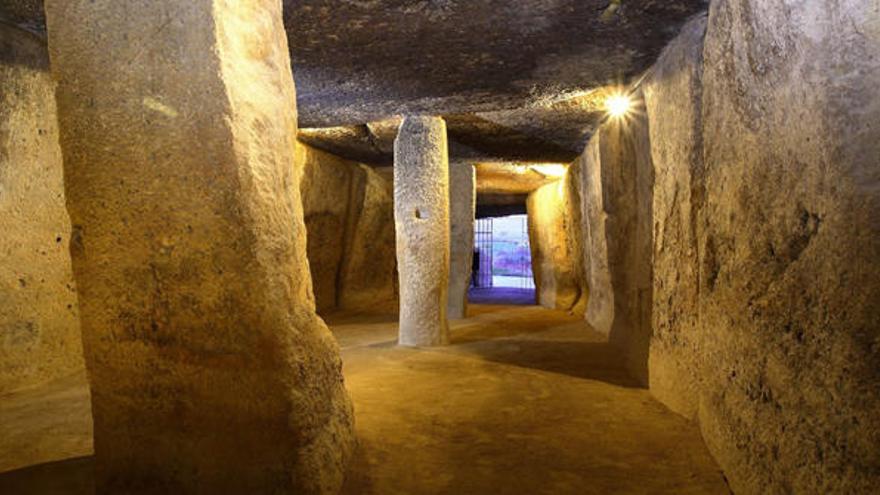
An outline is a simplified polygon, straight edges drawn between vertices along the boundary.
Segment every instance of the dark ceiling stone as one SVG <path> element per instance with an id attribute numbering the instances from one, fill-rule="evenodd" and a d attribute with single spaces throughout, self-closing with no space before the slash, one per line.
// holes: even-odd
<path id="1" fill-rule="evenodd" d="M 522 108 L 632 78 L 651 65 L 659 53 L 688 17 L 707 8 L 704 0 L 623 0 L 617 8 L 608 10 L 609 0 L 285 0 L 285 15 L 297 84 L 302 127 L 329 127 L 367 123 L 402 114 L 436 114 L 470 113 Z"/>
<path id="2" fill-rule="evenodd" d="M 602 117 L 601 88 L 627 84 L 644 72 L 688 18 L 706 9 L 707 0 L 282 0 L 297 89 L 300 137 L 304 142 L 351 159 L 384 166 L 393 162 L 393 142 L 400 114 L 428 114 L 445 116 L 448 127 L 451 157 L 476 161 L 570 162 L 579 154 Z M 0 0 L 0 21 L 36 32 L 46 29 L 41 0 Z"/>

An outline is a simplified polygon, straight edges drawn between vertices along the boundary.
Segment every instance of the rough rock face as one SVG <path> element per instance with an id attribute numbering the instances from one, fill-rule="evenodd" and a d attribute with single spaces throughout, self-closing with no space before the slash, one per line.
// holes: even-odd
<path id="1" fill-rule="evenodd" d="M 467 293 L 471 280 L 474 243 L 474 223 L 476 208 L 476 171 L 473 165 L 467 162 L 452 162 L 449 167 L 450 193 L 450 263 L 447 313 L 449 318 L 464 318 L 467 314 Z"/>
<path id="2" fill-rule="evenodd" d="M 338 309 L 357 311 L 373 311 L 392 310 L 397 305 L 395 242 L 393 211 L 392 184 L 369 167 L 337 157 L 298 142 L 296 163 L 303 177 L 300 185 L 307 236 L 309 266 L 314 288 L 317 310 L 323 312 Z"/>
<path id="3" fill-rule="evenodd" d="M 0 22 L 4 22 L 21 26 L 32 32 L 45 32 L 45 19 L 42 0 L 3 0 L 0 4 Z"/>
<path id="4" fill-rule="evenodd" d="M 398 114 L 424 114 L 443 115 L 523 108 L 580 94 L 620 77 L 634 77 L 649 66 L 665 44 L 689 16 L 706 8 L 705 0 L 622 0 L 523 0 L 511 3 L 491 0 L 285 0 L 285 17 L 300 93 L 303 127 L 325 127 L 367 123 Z M 498 115 L 489 115 L 484 120 L 498 120 Z M 515 128 L 518 123 L 512 121 L 506 128 Z"/>
<path id="5" fill-rule="evenodd" d="M 558 181 L 543 186 L 530 194 L 527 201 L 529 228 L 529 238 L 536 289 L 537 303 L 548 308 L 570 310 L 576 313 L 584 313 L 587 297 L 583 267 L 580 201 L 578 186 L 579 171 L 576 164 L 569 169 L 564 177 Z"/>
<path id="6" fill-rule="evenodd" d="M 307 237 L 307 249 L 309 265 L 317 310 L 321 312 L 337 308 L 337 290 L 340 268 L 346 248 L 346 230 L 351 202 L 351 191 L 355 164 L 299 143 L 297 147 L 297 166 L 302 168 L 302 177 L 300 186 Z"/>
<path id="7" fill-rule="evenodd" d="M 70 237 L 70 221 L 64 206 L 61 150 L 59 146 L 53 82 L 48 71 L 48 56 L 45 45 L 33 36 L 17 29 L 0 25 L 0 393 L 38 383 L 83 369 L 82 349 L 76 296 L 68 248 Z"/>
<path id="8" fill-rule="evenodd" d="M 392 181 L 366 166 L 358 165 L 353 174 L 348 221 L 346 229 L 346 250 L 341 264 L 337 302 L 340 308 L 355 311 L 395 311 L 398 305 L 398 281 Z"/>
<path id="9" fill-rule="evenodd" d="M 585 270 L 590 293 L 585 318 L 596 330 L 608 334 L 611 342 L 624 350 L 630 371 L 643 383 L 647 383 L 647 358 L 651 334 L 652 277 L 651 264 L 651 194 L 653 179 L 647 123 L 642 115 L 634 114 L 620 120 L 610 120 L 600 127 L 576 165 L 580 169 L 582 211 L 585 236 Z"/>
<path id="10" fill-rule="evenodd" d="M 655 180 L 653 199 L 654 228 L 653 259 L 654 281 L 653 336 L 650 347 L 649 374 L 651 392 L 673 410 L 691 418 L 695 418 L 699 401 L 697 361 L 703 336 L 698 316 L 699 276 L 697 223 L 704 196 L 703 158 L 701 117 L 702 79 L 702 43 L 707 17 L 699 16 L 686 25 L 679 36 L 664 51 L 643 87 L 650 131 L 650 138 Z"/>
<path id="11" fill-rule="evenodd" d="M 334 339 L 316 314 L 308 268 L 298 178 L 294 173 L 295 95 L 278 1 L 94 2 L 87 0 L 50 0 L 46 4 L 53 76 L 58 80 L 57 97 L 68 209 L 74 226 L 71 251 L 80 300 L 85 354 L 92 394 L 97 486 L 102 493 L 337 493 L 353 443 L 352 410 L 342 382 L 341 364 Z"/>
<path id="12" fill-rule="evenodd" d="M 700 232 L 700 324 L 706 329 L 704 385 L 699 414 L 705 439 L 737 493 L 870 493 L 880 487 L 880 207 L 880 7 L 875 0 L 788 2 L 775 1 L 723 0 L 712 3 L 705 41 L 702 115 L 706 192 Z"/>
<path id="13" fill-rule="evenodd" d="M 450 236 L 449 227 L 449 172 L 445 122 L 437 117 L 406 117 L 401 125 L 395 145 L 394 180 L 396 243 L 400 287 L 399 344 L 411 346 L 447 345 L 449 339 L 447 315 Z"/>
<path id="14" fill-rule="evenodd" d="M 856 0 L 844 3 L 825 1 L 793 3 L 720 0 L 712 4 L 703 42 L 703 19 L 695 19 L 661 57 L 645 87 L 655 170 L 655 330 L 650 359 L 651 392 L 677 411 L 698 417 L 707 443 L 736 493 L 872 493 L 880 483 L 880 351 L 877 346 L 880 315 L 880 133 L 875 123 L 880 116 L 880 18 L 876 2 Z"/>

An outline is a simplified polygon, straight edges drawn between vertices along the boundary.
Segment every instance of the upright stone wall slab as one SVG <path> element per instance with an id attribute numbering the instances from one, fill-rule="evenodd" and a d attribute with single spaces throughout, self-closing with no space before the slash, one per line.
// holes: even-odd
<path id="1" fill-rule="evenodd" d="M 364 312 L 395 311 L 398 306 L 398 282 L 392 181 L 387 179 L 366 165 L 358 165 L 353 171 L 345 251 L 340 269 L 337 303 L 341 309 Z"/>
<path id="2" fill-rule="evenodd" d="M 643 86 L 650 133 L 650 140 L 655 180 L 653 192 L 654 239 L 653 244 L 653 330 L 648 367 L 651 393 L 673 410 L 690 418 L 696 417 L 699 400 L 699 382 L 702 365 L 702 327 L 699 321 L 699 290 L 698 221 L 704 197 L 703 156 L 701 115 L 702 95 L 702 51 L 706 20 L 703 14 L 684 26 L 680 35 L 664 50 Z"/>
<path id="3" fill-rule="evenodd" d="M 476 171 L 472 163 L 466 162 L 452 162 L 449 167 L 450 185 L 450 268 L 449 277 L 448 318 L 464 318 L 467 314 L 467 303 L 468 289 L 470 285 L 473 265 L 476 200 Z"/>
<path id="4" fill-rule="evenodd" d="M 704 329 L 705 379 L 699 415 L 704 436 L 736 493 L 873 493 L 880 484 L 880 262 L 880 7 L 874 0 L 788 2 L 743 0 L 720 0 L 712 3 L 705 40 L 702 114 L 706 193 L 700 245 L 700 323 Z"/>
<path id="5" fill-rule="evenodd" d="M 651 200 L 653 179 L 647 123 L 643 115 L 634 114 L 618 120 L 609 120 L 600 127 L 575 165 L 579 171 L 585 240 L 585 272 L 590 294 L 587 304 L 586 320 L 595 329 L 609 335 L 609 340 L 624 351 L 629 369 L 637 379 L 646 384 L 648 380 L 647 370 L 648 352 L 651 335 L 652 278 L 651 255 L 652 229 Z M 634 99 L 638 101 L 642 97 L 635 94 Z"/>
<path id="6" fill-rule="evenodd" d="M 352 204 L 351 192 L 354 172 L 357 164 L 297 142 L 297 163 L 302 169 L 302 179 L 300 185 L 307 236 L 307 252 L 317 310 L 321 312 L 337 309 L 339 295 L 338 290 L 340 269 L 346 249 L 346 232 L 349 214 Z"/>
<path id="7" fill-rule="evenodd" d="M 302 176 L 301 191 L 308 242 L 308 258 L 318 312 L 341 310 L 364 312 L 393 311 L 397 305 L 397 282 L 392 183 L 368 166 L 344 159 L 301 143 L 297 143 L 297 166 Z"/>
<path id="8" fill-rule="evenodd" d="M 280 1 L 272 0 L 133 1 L 50 0 L 46 2 L 52 71 L 56 80 L 68 210 L 73 224 L 72 259 L 80 297 L 85 353 L 92 395 L 97 487 L 103 493 L 337 493 L 353 443 L 352 411 L 343 383 L 337 345 L 316 313 L 308 268 L 298 177 L 294 174 L 295 97 Z"/>
<path id="9" fill-rule="evenodd" d="M 0 395 L 14 389 L 31 386 L 62 376 L 81 371 L 84 366 L 76 295 L 68 247 L 70 240 L 70 221 L 64 206 L 62 159 L 58 139 L 54 86 L 49 71 L 47 50 L 43 41 L 29 33 L 0 24 Z"/>
<path id="10" fill-rule="evenodd" d="M 545 307 L 583 313 L 587 297 L 582 262 L 582 242 L 580 212 L 580 199 L 577 189 L 577 177 L 579 173 L 576 163 L 570 167 L 563 178 L 558 181 L 545 185 L 529 194 L 527 201 L 530 245 L 533 271 L 535 279 L 537 303 Z"/>

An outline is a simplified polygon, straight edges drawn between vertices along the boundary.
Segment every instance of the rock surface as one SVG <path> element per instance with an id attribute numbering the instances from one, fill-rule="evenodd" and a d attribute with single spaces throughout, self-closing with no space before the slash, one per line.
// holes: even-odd
<path id="1" fill-rule="evenodd" d="M 705 40 L 702 117 L 706 191 L 700 234 L 700 324 L 706 330 L 704 384 L 699 415 L 706 442 L 724 469 L 734 491 L 740 493 L 871 493 L 880 485 L 880 281 L 880 59 L 880 6 L 875 0 L 817 1 L 792 3 L 724 0 L 712 3 Z"/>
<path id="2" fill-rule="evenodd" d="M 584 265 L 590 294 L 585 317 L 596 330 L 608 334 L 610 340 L 624 351 L 630 370 L 640 382 L 647 384 L 647 361 L 651 332 L 651 241 L 652 237 L 651 194 L 653 179 L 647 123 L 643 115 L 635 112 L 619 120 L 609 120 L 598 129 L 576 166 L 580 172 L 584 241 Z M 634 94 L 635 101 L 642 98 Z"/>
<path id="3" fill-rule="evenodd" d="M 584 314 L 587 297 L 587 291 L 584 275 L 583 265 L 579 183 L 579 172 L 576 164 L 561 180 L 543 186 L 529 195 L 527 204 L 529 227 L 529 239 L 536 290 L 537 303 L 547 308 L 571 311 L 576 314 Z"/>
<path id="4" fill-rule="evenodd" d="M 467 162 L 454 162 L 449 165 L 450 195 L 450 263 L 447 314 L 449 318 L 464 318 L 467 314 L 467 294 L 471 281 L 473 262 L 476 202 L 476 172 L 474 166 Z"/>
<path id="5" fill-rule="evenodd" d="M 394 184 L 396 243 L 400 287 L 399 344 L 407 346 L 446 345 L 449 341 L 447 314 L 449 262 L 450 255 L 449 202 L 449 170 L 445 122 L 439 117 L 407 117 L 401 126 L 395 145 Z"/>
<path id="6" fill-rule="evenodd" d="M 697 358 L 700 354 L 703 328 L 699 323 L 699 307 L 698 220 L 705 194 L 703 171 L 701 111 L 702 85 L 702 49 L 707 17 L 699 16 L 689 23 L 661 56 L 643 87 L 650 131 L 650 138 L 655 180 L 653 196 L 654 232 L 653 251 L 654 289 L 653 330 L 648 367 L 651 392 L 673 410 L 691 418 L 695 418 L 699 401 Z"/>
<path id="7" fill-rule="evenodd" d="M 300 185 L 308 243 L 308 256 L 318 312 L 327 312 L 340 309 L 355 311 L 387 311 L 397 306 L 397 283 L 392 183 L 367 166 L 346 160 L 298 142 L 296 163 L 303 177 Z"/>
<path id="8" fill-rule="evenodd" d="M 877 347 L 880 312 L 880 134 L 876 125 L 880 112 L 880 16 L 876 2 L 855 0 L 844 4 L 823 0 L 793 4 L 739 0 L 719 0 L 713 4 L 707 21 L 695 19 L 661 57 L 645 87 L 655 170 L 655 328 L 650 364 L 652 393 L 678 412 L 699 419 L 704 438 L 736 493 L 872 493 L 880 483 L 880 416 L 880 354 Z"/>
<path id="9" fill-rule="evenodd" d="M 58 82 L 57 95 L 68 207 L 73 225 L 72 258 L 80 299 L 85 352 L 93 403 L 97 491 L 109 493 L 337 493 L 354 442 L 351 405 L 344 387 L 337 344 L 316 313 L 308 267 L 298 176 L 294 173 L 295 93 L 278 1 L 114 2 L 95 3 L 88 0 L 50 0 L 46 4 L 53 75 Z"/>
<path id="10" fill-rule="evenodd" d="M 302 168 L 300 186 L 307 237 L 307 254 L 317 309 L 320 313 L 338 308 L 338 290 L 340 269 L 346 249 L 346 231 L 352 199 L 351 194 L 353 178 L 356 164 L 302 144 L 297 144 L 297 166 Z"/>
<path id="11" fill-rule="evenodd" d="M 353 160 L 391 164 L 391 140 L 371 131 L 385 119 L 405 114 L 443 115 L 447 121 L 451 157 L 475 161 L 489 159 L 569 162 L 575 159 L 602 118 L 602 109 L 593 103 L 594 90 L 640 76 L 689 16 L 706 9 L 707 0 L 524 0 L 513 2 L 485 0 L 284 0 L 284 15 L 296 77 L 301 127 L 330 129 L 317 146 Z M 0 18 L 39 31 L 43 29 L 42 0 L 5 0 L 0 3 Z"/>
<path id="12" fill-rule="evenodd" d="M 399 298 L 393 199 L 393 181 L 367 166 L 360 165 L 354 170 L 346 235 L 346 250 L 340 270 L 338 304 L 341 309 L 364 312 L 393 311 L 397 309 Z"/>
<path id="13" fill-rule="evenodd" d="M 298 84 L 303 127 L 324 127 L 367 123 L 402 114 L 458 114 L 526 108 L 580 95 L 622 77 L 634 77 L 647 68 L 689 15 L 706 8 L 704 0 L 630 0 L 610 3 L 606 0 L 532 0 L 501 3 L 489 0 L 381 0 L 359 1 L 313 0 L 285 0 L 285 16 Z M 489 113 L 488 122 L 499 117 Z"/>
<path id="14" fill-rule="evenodd" d="M 45 45 L 29 33 L 0 24 L 0 395 L 16 388 L 31 386 L 83 369 L 83 363 L 77 301 L 68 247 L 70 239 L 70 221 L 64 206 L 62 158 L 59 145 L 53 82 L 48 71 L 48 55 Z"/>

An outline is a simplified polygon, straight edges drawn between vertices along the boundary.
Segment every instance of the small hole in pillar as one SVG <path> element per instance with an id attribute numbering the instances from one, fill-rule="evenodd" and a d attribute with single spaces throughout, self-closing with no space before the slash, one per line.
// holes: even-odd
<path id="1" fill-rule="evenodd" d="M 416 219 L 422 219 L 422 214 L 420 209 L 418 208 L 417 207 L 414 211 L 414 215 Z"/>

